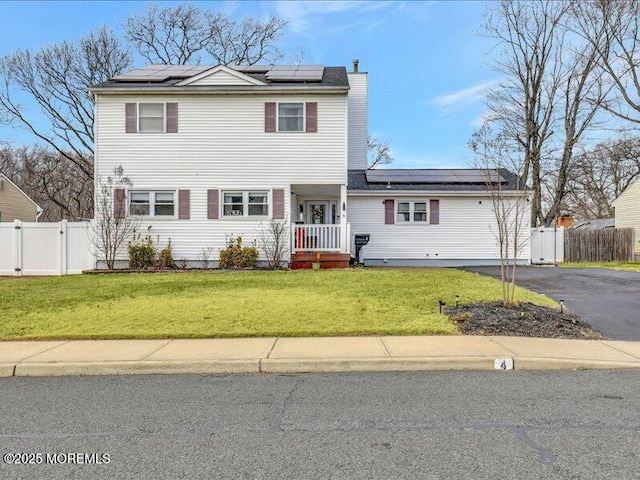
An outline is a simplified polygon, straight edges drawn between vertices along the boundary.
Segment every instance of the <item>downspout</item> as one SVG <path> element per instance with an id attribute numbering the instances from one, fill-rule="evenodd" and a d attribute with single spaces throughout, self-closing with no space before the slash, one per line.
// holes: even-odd
<path id="1" fill-rule="evenodd" d="M 43 213 L 43 209 L 41 207 L 37 206 L 37 210 L 36 208 L 37 213 L 35 221 L 37 223 L 39 219 L 39 218 Z"/>

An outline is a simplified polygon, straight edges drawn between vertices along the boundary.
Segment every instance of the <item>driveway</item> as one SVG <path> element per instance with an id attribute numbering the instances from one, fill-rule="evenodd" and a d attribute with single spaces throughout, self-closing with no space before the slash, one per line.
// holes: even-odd
<path id="1" fill-rule="evenodd" d="M 517 285 L 548 296 L 558 301 L 563 299 L 568 308 L 579 315 L 604 335 L 615 340 L 640 340 L 640 273 L 591 268 L 529 267 L 518 267 L 516 275 Z M 500 267 L 471 267 L 463 269 L 500 279 Z"/>

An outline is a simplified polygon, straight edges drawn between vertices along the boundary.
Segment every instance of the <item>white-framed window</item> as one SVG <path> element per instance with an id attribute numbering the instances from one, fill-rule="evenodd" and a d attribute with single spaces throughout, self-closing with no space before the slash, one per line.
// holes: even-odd
<path id="1" fill-rule="evenodd" d="M 166 117 L 165 112 L 166 108 L 164 103 L 138 103 L 138 132 L 147 133 L 164 133 L 166 129 L 166 123 L 165 121 Z"/>
<path id="2" fill-rule="evenodd" d="M 137 216 L 162 217 L 175 217 L 176 208 L 175 207 L 175 191 L 129 191 L 129 214 Z"/>
<path id="3" fill-rule="evenodd" d="M 396 223 L 427 223 L 428 218 L 427 203 L 426 201 L 400 201 L 396 203 Z"/>
<path id="4" fill-rule="evenodd" d="M 301 103 L 278 103 L 278 132 L 304 132 L 304 103 L 300 102 Z"/>
<path id="5" fill-rule="evenodd" d="M 269 216 L 269 195 L 267 191 L 251 191 L 224 191 L 222 195 L 223 197 L 223 216 L 232 218 L 239 217 Z"/>

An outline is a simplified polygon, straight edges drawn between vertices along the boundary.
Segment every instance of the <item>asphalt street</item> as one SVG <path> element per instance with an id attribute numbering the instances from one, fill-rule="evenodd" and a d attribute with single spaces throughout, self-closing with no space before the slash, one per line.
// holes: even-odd
<path id="1" fill-rule="evenodd" d="M 593 268 L 527 267 L 518 267 L 516 273 L 516 284 L 536 292 L 544 294 L 558 301 L 563 300 L 567 306 L 607 337 L 613 340 L 640 340 L 640 273 Z M 465 270 L 500 279 L 500 267 L 472 267 Z"/>
<path id="2" fill-rule="evenodd" d="M 611 371 L 503 372 L 458 372 L 383 374 L 81 377 L 15 378 L 0 379 L 0 454 L 53 454 L 59 459 L 70 459 L 68 453 L 108 455 L 109 463 L 76 465 L 51 464 L 23 465 L 0 463 L 0 479 L 116 478 L 121 479 L 227 479 L 573 479 L 640 479 L 640 371 Z"/>

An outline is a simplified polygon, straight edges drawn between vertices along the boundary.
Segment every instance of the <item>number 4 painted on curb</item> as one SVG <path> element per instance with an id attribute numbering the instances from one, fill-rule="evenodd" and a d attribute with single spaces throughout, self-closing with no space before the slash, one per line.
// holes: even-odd
<path id="1" fill-rule="evenodd" d="M 494 368 L 500 370 L 512 370 L 514 367 L 513 359 L 511 358 L 503 358 L 501 359 L 499 358 L 494 360 Z"/>

